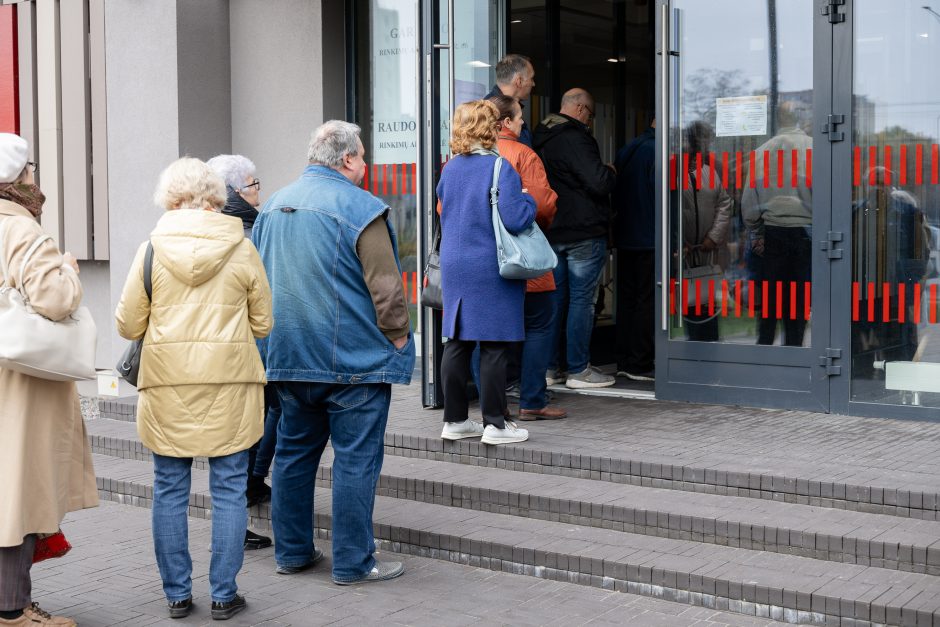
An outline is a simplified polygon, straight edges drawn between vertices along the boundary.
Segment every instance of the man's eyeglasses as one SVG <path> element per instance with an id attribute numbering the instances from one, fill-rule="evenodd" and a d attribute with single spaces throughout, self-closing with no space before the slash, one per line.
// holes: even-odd
<path id="1" fill-rule="evenodd" d="M 242 187 L 241 190 L 247 190 L 250 188 L 255 188 L 260 191 L 260 183 L 261 185 L 260 179 L 256 178 L 253 182 L 247 185 Z"/>
<path id="2" fill-rule="evenodd" d="M 34 173 L 38 171 L 38 162 L 28 161 L 26 165 L 30 170 L 30 172 Z"/>
<path id="3" fill-rule="evenodd" d="M 589 113 L 588 120 L 589 122 L 594 120 L 595 119 L 594 110 L 590 107 L 585 104 L 581 104 Z"/>

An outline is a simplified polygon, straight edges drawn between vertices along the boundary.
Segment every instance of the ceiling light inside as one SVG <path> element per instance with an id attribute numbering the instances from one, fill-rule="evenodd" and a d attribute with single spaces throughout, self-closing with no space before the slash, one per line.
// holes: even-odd
<path id="1" fill-rule="evenodd" d="M 482 61 L 476 60 L 467 63 L 470 67 L 481 68 L 487 68 L 492 67 L 488 64 Z"/>

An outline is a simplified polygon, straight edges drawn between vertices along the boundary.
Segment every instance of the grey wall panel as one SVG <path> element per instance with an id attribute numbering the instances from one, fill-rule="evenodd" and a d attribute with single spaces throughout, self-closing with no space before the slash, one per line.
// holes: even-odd
<path id="1" fill-rule="evenodd" d="M 93 255 L 95 260 L 108 260 L 110 255 L 107 152 L 107 106 L 105 16 L 104 0 L 89 0 L 89 40 L 88 44 L 92 143 L 91 147 L 92 175 L 93 233 Z"/>
<path id="2" fill-rule="evenodd" d="M 179 122 L 179 154 L 197 157 L 205 160 L 215 155 L 231 151 L 230 61 L 229 48 L 229 0 L 177 0 L 177 43 Z"/>
<path id="3" fill-rule="evenodd" d="M 324 86 L 320 0 L 232 0 L 230 4 L 232 96 L 232 152 L 243 154 L 255 161 L 262 184 L 262 201 L 275 190 L 298 177 L 306 162 L 306 153 L 310 132 L 324 120 L 323 99 Z M 342 57 L 330 55 L 329 62 L 342 66 Z"/>
<path id="4" fill-rule="evenodd" d="M 117 357 L 113 354 L 112 347 L 115 343 L 123 349 L 123 342 L 113 331 L 113 309 L 110 297 L 111 292 L 109 263 L 100 261 L 81 261 L 80 266 L 80 277 L 84 292 L 83 305 L 88 307 L 98 328 L 96 368 L 114 368 Z"/>
<path id="5" fill-rule="evenodd" d="M 20 133 L 30 143 L 31 160 L 35 161 L 39 158 L 38 142 L 36 63 L 35 5 L 31 3 L 25 3 L 17 7 L 17 34 L 19 77 L 19 95 Z"/>
<path id="6" fill-rule="evenodd" d="M 110 203 L 110 271 L 109 310 L 113 312 L 121 293 L 129 266 L 140 243 L 146 240 L 163 211 L 154 206 L 152 196 L 159 172 L 179 156 L 176 33 L 176 0 L 108 0 L 105 4 L 106 75 L 108 136 L 108 192 Z M 122 343 L 116 335 L 110 316 L 106 323 L 99 322 L 99 332 L 112 335 L 110 363 L 116 360 Z"/>

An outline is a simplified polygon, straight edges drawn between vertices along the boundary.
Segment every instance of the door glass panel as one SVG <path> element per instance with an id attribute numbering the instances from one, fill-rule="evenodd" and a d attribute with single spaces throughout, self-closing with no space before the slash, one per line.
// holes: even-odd
<path id="1" fill-rule="evenodd" d="M 409 305 L 413 330 L 417 322 L 417 178 L 416 174 L 417 128 L 417 0 L 358 0 L 356 5 L 357 97 L 357 119 L 353 120 L 362 127 L 361 137 L 366 151 L 367 171 L 362 185 L 390 206 L 390 218 L 396 231 L 403 274 L 403 286 Z"/>
<path id="2" fill-rule="evenodd" d="M 672 49 L 678 51 L 671 66 L 670 137 L 671 262 L 668 274 L 670 335 L 671 340 L 718 341 L 724 343 L 810 346 L 811 307 L 813 59 L 813 2 L 809 0 L 755 2 L 751 0 L 676 0 L 672 17 Z"/>
<path id="3" fill-rule="evenodd" d="M 867 402 L 940 406 L 940 329 L 938 325 L 938 285 L 940 281 L 940 153 L 940 70 L 935 62 L 940 56 L 940 2 L 933 0 L 856 0 L 854 7 L 854 71 L 852 181 L 853 196 L 852 217 L 852 400 Z"/>

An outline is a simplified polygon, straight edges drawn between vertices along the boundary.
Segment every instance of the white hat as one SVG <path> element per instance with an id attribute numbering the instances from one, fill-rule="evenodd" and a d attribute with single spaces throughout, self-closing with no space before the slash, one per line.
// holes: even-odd
<path id="1" fill-rule="evenodd" d="M 0 133 L 0 183 L 9 183 L 14 182 L 26 166 L 28 159 L 29 149 L 27 141 L 18 135 L 7 133 Z"/>

